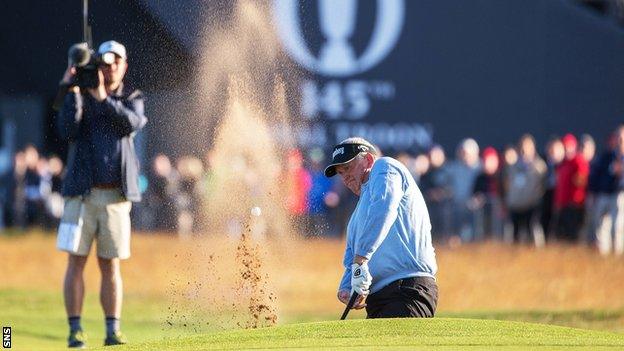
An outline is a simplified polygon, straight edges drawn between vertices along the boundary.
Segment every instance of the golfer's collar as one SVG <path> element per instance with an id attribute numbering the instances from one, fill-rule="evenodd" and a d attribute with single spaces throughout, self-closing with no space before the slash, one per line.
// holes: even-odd
<path id="1" fill-rule="evenodd" d="M 370 179 L 372 174 L 372 171 L 373 167 L 371 167 L 370 171 L 368 173 L 366 181 L 362 183 L 361 188 L 362 186 L 362 188 L 366 186 L 370 183 Z M 374 167 L 374 164 L 373 165 Z"/>
<path id="2" fill-rule="evenodd" d="M 367 188 L 370 182 L 369 180 L 370 180 L 370 176 L 369 179 L 367 181 L 362 183 L 361 188 L 362 189 Z"/>

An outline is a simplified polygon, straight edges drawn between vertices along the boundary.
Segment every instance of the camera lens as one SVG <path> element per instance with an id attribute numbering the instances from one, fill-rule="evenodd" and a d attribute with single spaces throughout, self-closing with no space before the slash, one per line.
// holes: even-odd
<path id="1" fill-rule="evenodd" d="M 90 52 L 88 47 L 86 43 L 79 43 L 71 46 L 68 52 L 68 57 L 71 64 L 80 67 L 87 65 L 90 59 Z"/>

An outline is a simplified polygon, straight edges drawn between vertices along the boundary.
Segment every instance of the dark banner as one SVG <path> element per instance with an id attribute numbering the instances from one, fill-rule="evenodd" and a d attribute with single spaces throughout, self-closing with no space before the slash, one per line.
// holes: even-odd
<path id="1" fill-rule="evenodd" d="M 310 75 L 300 83 L 301 109 L 297 114 L 309 124 L 299 132 L 302 143 L 325 146 L 353 135 L 365 136 L 388 152 L 403 150 L 416 151 L 427 148 L 435 141 L 451 148 L 463 137 L 475 137 L 480 143 L 501 147 L 527 132 L 533 133 L 541 143 L 552 134 L 587 132 L 600 139 L 622 118 L 624 107 L 624 35 L 621 27 L 589 13 L 572 2 L 560 1 L 487 1 L 321 0 L 315 1 L 277 0 L 272 3 L 272 13 L 282 46 L 294 63 Z"/>

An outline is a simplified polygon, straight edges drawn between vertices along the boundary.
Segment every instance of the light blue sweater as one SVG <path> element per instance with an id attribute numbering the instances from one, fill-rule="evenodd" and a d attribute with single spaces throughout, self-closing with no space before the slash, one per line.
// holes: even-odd
<path id="1" fill-rule="evenodd" d="M 431 235 L 431 226 L 428 212 L 422 195 L 413 178 L 405 166 L 398 161 L 388 157 L 383 157 L 375 161 L 367 182 L 362 185 L 360 198 L 348 224 L 346 249 L 343 262 L 345 269 L 340 285 L 340 290 L 351 290 L 351 268 L 355 255 L 366 256 L 372 278 L 371 293 L 378 291 L 395 280 L 418 276 L 436 277 L 437 265 Z"/>

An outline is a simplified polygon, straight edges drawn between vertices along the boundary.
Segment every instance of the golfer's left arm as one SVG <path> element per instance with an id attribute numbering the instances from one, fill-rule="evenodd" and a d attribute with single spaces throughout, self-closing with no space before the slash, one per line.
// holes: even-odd
<path id="1" fill-rule="evenodd" d="M 401 174 L 396 170 L 392 168 L 387 168 L 375 177 L 372 184 L 370 203 L 367 216 L 363 226 L 365 232 L 360 236 L 355 244 L 355 255 L 353 263 L 361 264 L 368 261 L 387 236 L 398 215 L 398 209 L 402 198 L 404 194 L 402 186 L 403 182 Z"/>

